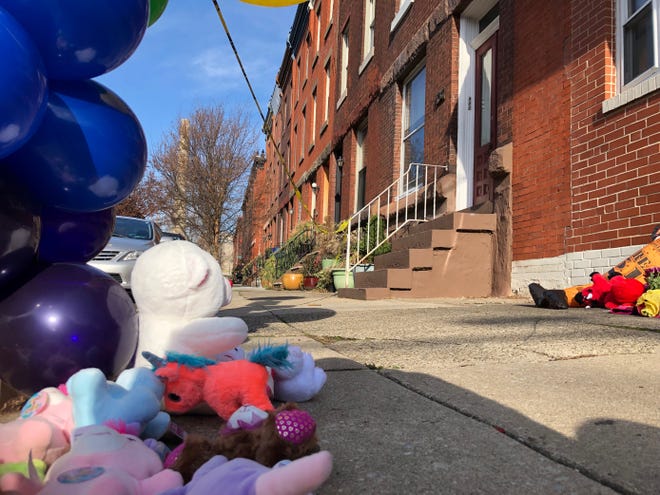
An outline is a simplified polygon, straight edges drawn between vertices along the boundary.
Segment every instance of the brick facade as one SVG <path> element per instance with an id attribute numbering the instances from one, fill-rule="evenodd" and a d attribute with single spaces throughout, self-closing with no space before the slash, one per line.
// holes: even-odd
<path id="1" fill-rule="evenodd" d="M 500 293 L 522 290 L 530 280 L 559 284 L 581 282 L 587 268 L 599 267 L 647 242 L 653 226 L 660 223 L 660 91 L 660 75 L 653 76 L 643 89 L 620 90 L 616 70 L 616 0 L 563 0 L 540 2 L 533 0 L 502 0 L 497 4 L 496 101 L 496 144 L 489 164 L 493 180 L 493 211 L 498 215 L 498 245 L 495 270 Z M 462 81 L 466 40 L 461 28 L 464 18 L 480 19 L 496 4 L 491 0 L 424 0 L 408 1 L 378 0 L 375 19 L 375 46 L 371 59 L 363 56 L 364 1 L 320 0 L 299 8 L 277 82 L 282 91 L 281 106 L 269 117 L 275 143 L 267 145 L 265 172 L 270 195 L 265 232 L 274 246 L 285 240 L 295 224 L 308 219 L 312 198 L 311 181 L 319 183 L 316 221 L 348 217 L 355 211 L 357 137 L 365 124 L 366 201 L 372 198 L 399 176 L 401 165 L 403 89 L 408 77 L 422 64 L 426 67 L 424 160 L 429 163 L 449 165 L 449 174 L 458 178 L 465 161 L 461 127 L 471 107 L 462 105 L 467 90 Z M 320 103 L 330 90 L 326 125 L 317 122 L 314 143 L 310 146 L 310 109 L 314 90 Z M 348 32 L 349 53 L 346 95 L 341 99 L 342 32 Z M 337 158 L 343 158 L 340 211 L 335 212 Z M 275 152 L 275 145 L 281 150 L 293 175 L 290 185 Z M 331 88 L 325 88 L 325 66 L 330 67 Z M 454 211 L 452 195 L 447 195 L 446 211 Z M 299 219 L 298 201 L 306 204 Z M 305 144 L 299 142 L 306 121 Z M 334 3 L 331 23 L 329 8 Z"/>

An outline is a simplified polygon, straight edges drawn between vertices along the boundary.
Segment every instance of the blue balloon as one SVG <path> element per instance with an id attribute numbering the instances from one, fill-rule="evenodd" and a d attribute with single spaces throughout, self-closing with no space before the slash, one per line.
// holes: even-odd
<path id="1" fill-rule="evenodd" d="M 114 208 L 93 212 L 74 212 L 45 207 L 41 213 L 41 237 L 38 248 L 38 260 L 45 263 L 66 262 L 79 262 L 84 263 L 90 260 L 100 252 L 110 239 L 114 228 L 115 218 Z"/>
<path id="2" fill-rule="evenodd" d="M 147 156 L 147 145 L 141 125 L 129 107 L 115 94 L 97 82 L 87 81 L 52 82 L 46 111 L 41 125 L 30 140 L 16 152 L 0 162 L 0 173 L 9 174 L 43 205 L 78 212 L 91 212 L 110 208 L 125 199 L 139 183 L 145 171 Z"/>
<path id="3" fill-rule="evenodd" d="M 27 195 L 21 193 L 15 185 L 9 183 L 5 178 L 0 178 L 0 292 L 10 290 L 14 282 L 32 267 L 36 259 L 35 255 L 40 238 L 41 228 L 40 218 L 38 214 L 38 205 L 34 204 Z"/>
<path id="4" fill-rule="evenodd" d="M 91 1 L 71 0 L 0 0 L 0 5 L 13 15 L 23 26 L 38 47 L 46 66 L 48 79 L 82 80 L 95 77 L 114 69 L 128 59 L 141 42 L 147 27 L 149 16 L 149 0 L 95 0 Z"/>
<path id="5" fill-rule="evenodd" d="M 46 107 L 47 93 L 47 84 L 43 62 L 37 49 L 30 37 L 16 20 L 0 7 L 0 158 L 7 156 L 22 146 L 35 131 L 40 123 Z"/>
<path id="6" fill-rule="evenodd" d="M 137 315 L 135 306 L 127 292 L 109 276 L 88 265 L 63 263 L 42 267 L 28 280 L 0 302 L 0 379 L 18 390 L 30 394 L 43 388 L 62 384 L 73 374 L 81 369 L 93 367 L 101 370 L 109 377 L 115 377 L 131 363 L 137 344 Z"/>

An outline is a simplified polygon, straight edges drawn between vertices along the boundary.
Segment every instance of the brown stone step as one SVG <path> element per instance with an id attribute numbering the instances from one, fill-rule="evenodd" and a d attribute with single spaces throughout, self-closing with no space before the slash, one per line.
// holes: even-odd
<path id="1" fill-rule="evenodd" d="M 376 288 L 372 287 L 370 288 L 349 288 L 339 289 L 337 292 L 338 297 L 362 300 L 377 300 L 390 298 L 390 290 L 386 288 Z"/>
<path id="2" fill-rule="evenodd" d="M 388 253 L 376 256 L 374 260 L 375 269 L 398 268 L 422 268 L 431 267 L 433 262 L 433 249 L 412 248 L 399 251 L 392 251 Z"/>
<path id="3" fill-rule="evenodd" d="M 416 233 L 436 229 L 449 229 L 467 231 L 495 231 L 496 227 L 496 218 L 494 214 L 489 214 L 465 212 L 454 212 L 442 216 L 428 222 L 423 222 L 410 228 L 410 233 Z"/>
<path id="4" fill-rule="evenodd" d="M 359 272 L 354 274 L 354 284 L 356 288 L 410 288 L 412 282 L 411 269 L 385 269 L 383 270 L 377 270 L 366 272 Z"/>
<path id="5" fill-rule="evenodd" d="M 408 249 L 451 249 L 455 244 L 456 236 L 456 232 L 452 230 L 428 230 L 393 240 L 392 245 L 392 251 L 400 251 Z"/>

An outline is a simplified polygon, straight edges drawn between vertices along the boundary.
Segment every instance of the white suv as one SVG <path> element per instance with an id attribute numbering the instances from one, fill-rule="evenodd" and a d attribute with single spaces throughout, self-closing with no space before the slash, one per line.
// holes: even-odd
<path id="1" fill-rule="evenodd" d="M 113 233 L 111 239 L 101 252 L 87 263 L 108 274 L 126 289 L 130 290 L 131 284 L 131 274 L 137 258 L 145 251 L 160 242 L 161 230 L 157 224 L 150 220 L 121 216 L 117 216 Z"/>

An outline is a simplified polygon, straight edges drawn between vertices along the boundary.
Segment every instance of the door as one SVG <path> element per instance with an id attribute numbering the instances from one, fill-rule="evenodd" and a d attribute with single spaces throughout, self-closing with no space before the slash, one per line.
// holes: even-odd
<path id="1" fill-rule="evenodd" d="M 473 204 L 477 205 L 493 199 L 493 183 L 492 178 L 488 171 L 488 159 L 496 144 L 496 85 L 495 81 L 496 67 L 496 46 L 497 32 L 476 50 L 475 93 L 475 122 Z"/>

